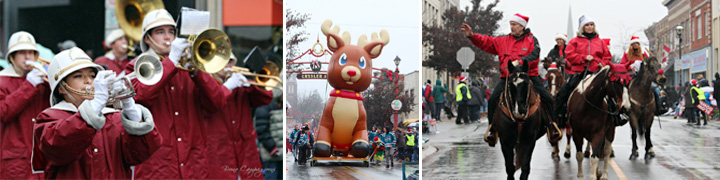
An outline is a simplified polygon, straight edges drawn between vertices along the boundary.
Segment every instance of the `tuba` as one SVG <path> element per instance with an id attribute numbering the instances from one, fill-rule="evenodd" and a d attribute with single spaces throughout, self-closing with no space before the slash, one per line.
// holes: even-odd
<path id="1" fill-rule="evenodd" d="M 115 10 L 116 16 L 119 26 L 125 33 L 128 38 L 128 53 L 131 54 L 134 50 L 134 45 L 140 42 L 142 38 L 142 25 L 145 15 L 149 12 L 158 9 L 165 9 L 164 5 L 162 0 L 116 0 L 115 5 Z"/>

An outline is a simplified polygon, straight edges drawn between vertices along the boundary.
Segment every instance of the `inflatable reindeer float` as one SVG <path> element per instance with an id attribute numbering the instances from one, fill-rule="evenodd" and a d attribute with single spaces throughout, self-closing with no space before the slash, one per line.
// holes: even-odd
<path id="1" fill-rule="evenodd" d="M 327 81 L 334 89 L 330 94 L 324 109 L 317 133 L 317 140 L 314 146 L 314 157 L 347 156 L 349 155 L 356 158 L 365 158 L 371 151 L 367 132 L 366 113 L 363 103 L 363 98 L 360 93 L 368 88 L 372 79 L 372 60 L 380 55 L 382 49 L 389 41 L 387 30 L 381 30 L 379 38 L 377 33 L 372 33 L 370 42 L 364 34 L 360 36 L 357 45 L 351 45 L 351 35 L 346 31 L 340 37 L 338 25 L 331 29 L 332 21 L 328 19 L 322 23 L 321 28 L 322 33 L 327 36 L 327 48 L 334 52 L 329 63 Z"/>

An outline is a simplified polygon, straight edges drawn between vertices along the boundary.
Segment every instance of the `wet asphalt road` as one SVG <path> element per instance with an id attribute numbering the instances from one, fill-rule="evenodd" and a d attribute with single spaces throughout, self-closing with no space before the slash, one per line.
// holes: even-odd
<path id="1" fill-rule="evenodd" d="M 651 135 L 657 157 L 648 160 L 644 159 L 644 140 L 638 140 L 639 156 L 636 160 L 629 160 L 632 146 L 630 125 L 618 127 L 613 145 L 616 157 L 611 160 L 608 172 L 609 179 L 720 179 L 720 121 L 710 121 L 708 126 L 696 126 L 686 124 L 686 119 L 674 119 L 670 116 L 661 116 L 662 130 L 656 120 L 652 128 Z M 482 140 L 482 136 L 487 128 L 487 123 L 477 123 L 461 126 L 456 125 L 452 122 L 446 120 L 438 125 L 440 133 L 422 136 L 430 139 L 429 143 L 423 146 L 423 179 L 505 179 L 504 162 L 499 144 L 495 147 L 490 147 Z M 577 162 L 575 158 L 575 146 L 571 143 L 571 157 L 568 159 L 561 156 L 565 152 L 566 138 L 562 139 L 560 145 L 560 161 L 554 161 L 550 156 L 552 149 L 545 136 L 538 140 L 533 155 L 529 179 L 577 179 Z M 583 163 L 584 179 L 589 179 L 589 158 L 584 158 Z M 513 175 L 517 180 L 520 175 L 520 169 Z M 600 164 L 601 170 L 603 161 L 601 159 Z"/>
<path id="2" fill-rule="evenodd" d="M 354 163 L 318 163 L 311 167 L 309 161 L 303 165 L 298 165 L 294 160 L 292 153 L 286 153 L 286 177 L 290 179 L 346 179 L 350 180 L 357 179 L 368 179 L 373 180 L 390 179 L 395 180 L 402 179 L 402 165 L 396 162 L 392 168 L 386 168 L 384 161 L 382 166 L 372 165 L 369 167 L 364 167 L 362 162 Z M 406 175 L 408 175 L 419 168 L 417 165 L 413 167 L 406 167 L 407 170 Z"/>

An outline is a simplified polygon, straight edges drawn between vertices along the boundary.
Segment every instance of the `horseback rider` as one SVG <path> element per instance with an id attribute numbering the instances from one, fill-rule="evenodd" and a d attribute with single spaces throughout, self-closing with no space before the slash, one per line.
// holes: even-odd
<path id="1" fill-rule="evenodd" d="M 552 108 L 552 99 L 550 95 L 544 87 L 540 77 L 538 77 L 538 66 L 540 49 L 539 44 L 536 38 L 526 26 L 530 18 L 518 13 L 510 17 L 511 34 L 495 37 L 472 33 L 472 28 L 464 22 L 461 28 L 467 38 L 471 40 L 474 45 L 491 54 L 498 55 L 500 66 L 502 71 L 499 83 L 498 82 L 488 101 L 488 118 L 490 125 L 488 128 L 489 134 L 485 140 L 490 146 L 494 146 L 497 141 L 497 136 L 495 131 L 491 125 L 495 109 L 499 100 L 500 93 L 504 91 L 507 78 L 509 74 L 508 63 L 512 63 L 516 66 L 526 64 L 529 66 L 528 73 L 533 84 L 534 91 L 539 93 L 542 102 L 545 109 L 549 112 L 553 112 Z M 555 113 L 548 113 L 552 116 L 551 119 L 555 119 Z M 548 127 L 552 126 L 553 121 L 550 119 Z"/>
<path id="2" fill-rule="evenodd" d="M 622 58 L 621 62 L 630 72 L 632 78 L 637 75 L 636 73 L 640 70 L 643 60 L 649 58 L 648 54 L 642 51 L 639 37 L 633 35 L 630 42 L 631 44 L 628 50 L 624 54 Z M 658 91 L 652 90 L 655 98 L 655 102 L 656 108 L 655 115 L 659 115 L 664 113 L 661 103 L 659 93 Z M 663 71 L 660 71 L 657 73 L 662 74 Z M 654 82 L 652 85 L 655 86 Z M 655 87 L 652 88 L 655 89 Z"/>
<path id="3" fill-rule="evenodd" d="M 555 37 L 556 45 L 551 50 L 546 57 L 548 57 L 557 60 L 557 64 L 558 66 L 565 65 L 566 61 L 564 61 L 566 55 L 565 51 L 567 42 L 567 35 L 561 33 L 557 33 Z"/>
<path id="4" fill-rule="evenodd" d="M 579 18 L 579 28 L 577 36 L 570 40 L 565 50 L 567 60 L 572 65 L 567 72 L 569 76 L 568 81 L 561 86 L 556 98 L 556 112 L 560 122 L 566 121 L 567 102 L 570 95 L 584 77 L 583 75 L 594 73 L 603 67 L 601 66 L 613 64 L 610 60 L 612 56 L 608 48 L 607 43 L 600 38 L 595 25 L 594 20 L 587 16 L 584 15 Z M 616 116 L 616 125 L 621 125 L 627 122 L 626 118 Z M 610 105 L 614 107 L 616 105 Z M 613 102 L 608 102 L 612 104 Z"/>
<path id="5" fill-rule="evenodd" d="M 304 164 L 304 163 L 307 159 L 307 155 L 311 153 L 306 152 L 311 149 L 312 149 L 313 143 L 315 141 L 313 136 L 309 129 L 308 125 L 303 125 L 302 127 L 302 131 L 296 134 L 293 140 L 293 142 L 295 142 L 294 146 L 297 146 L 298 152 L 299 154 L 298 158 L 300 159 L 300 164 Z"/>

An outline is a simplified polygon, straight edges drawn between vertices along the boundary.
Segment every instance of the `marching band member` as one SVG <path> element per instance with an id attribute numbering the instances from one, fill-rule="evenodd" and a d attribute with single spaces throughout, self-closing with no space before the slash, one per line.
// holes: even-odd
<path id="1" fill-rule="evenodd" d="M 127 54 L 128 50 L 128 43 L 127 38 L 124 33 L 121 29 L 116 29 L 111 32 L 105 39 L 105 43 L 111 50 L 103 56 L 99 57 L 95 60 L 95 63 L 107 67 L 107 70 L 111 70 L 118 74 L 121 74 L 129 62 Z"/>
<path id="2" fill-rule="evenodd" d="M 207 73 L 200 71 L 189 72 L 176 68 L 182 56 L 188 56 L 183 51 L 192 45 L 185 39 L 176 38 L 175 31 L 176 24 L 166 9 L 159 9 L 148 12 L 143 21 L 143 37 L 140 45 L 144 55 L 151 55 L 160 59 L 163 67 L 163 74 L 161 80 L 155 85 L 145 85 L 136 80 L 132 80 L 136 90 L 135 101 L 146 106 L 152 111 L 161 134 L 167 139 L 155 155 L 135 169 L 135 177 L 139 179 L 207 179 L 209 166 L 207 156 L 206 139 L 204 135 L 202 110 L 213 110 L 222 109 L 227 101 L 226 97 L 231 93 L 227 89 L 218 83 Z M 126 75 L 133 71 L 135 62 L 130 62 L 126 68 Z"/>
<path id="3" fill-rule="evenodd" d="M 48 84 L 41 78 L 45 75 L 31 65 L 26 64 L 26 62 L 34 62 L 38 59 L 39 53 L 37 49 L 34 37 L 30 34 L 23 31 L 13 33 L 9 40 L 7 55 L 11 67 L 0 71 L 0 166 L 0 179 L 42 179 L 42 174 L 32 174 L 31 167 L 27 161 L 31 156 L 33 119 L 36 115 L 49 106 L 46 100 L 50 95 L 50 90 Z"/>
<path id="4" fill-rule="evenodd" d="M 125 108 L 121 111 L 105 107 L 110 94 L 118 92 L 124 88 L 124 84 L 120 81 L 112 82 L 115 77 L 113 71 L 104 71 L 100 65 L 92 63 L 90 58 L 80 48 L 71 48 L 56 55 L 49 67 L 49 81 L 52 92 L 49 102 L 52 106 L 37 115 L 34 135 L 33 164 L 35 168 L 45 170 L 45 179 L 130 179 L 132 175 L 131 165 L 139 164 L 148 159 L 162 145 L 162 137 L 154 125 L 153 117 L 148 109 L 135 103 L 133 99 L 129 98 L 120 100 Z"/>
<path id="5" fill-rule="evenodd" d="M 273 97 L 271 92 L 254 85 L 249 84 L 247 78 L 243 75 L 222 70 L 212 75 L 214 78 L 232 92 L 226 99 L 227 103 L 224 108 L 211 114 L 205 119 L 206 127 L 208 149 L 213 149 L 207 152 L 209 161 L 209 179 L 263 179 L 263 167 L 261 162 L 257 142 L 256 144 L 257 134 L 253 125 L 252 108 L 269 104 Z M 232 55 L 229 62 L 226 66 L 228 68 L 232 67 L 238 60 Z"/>

